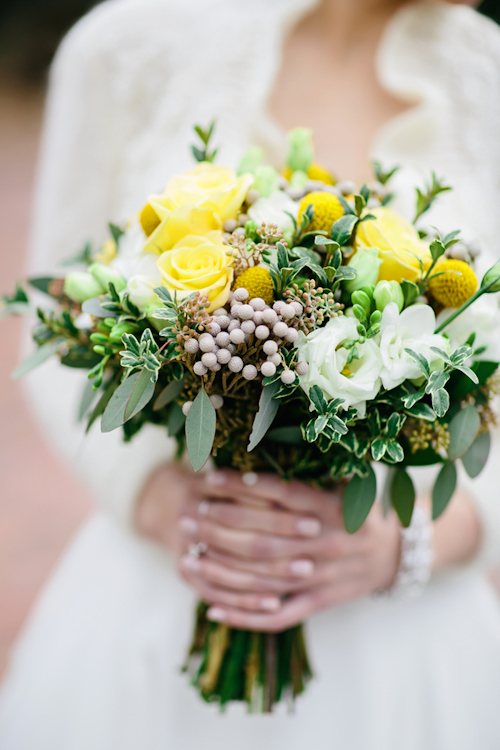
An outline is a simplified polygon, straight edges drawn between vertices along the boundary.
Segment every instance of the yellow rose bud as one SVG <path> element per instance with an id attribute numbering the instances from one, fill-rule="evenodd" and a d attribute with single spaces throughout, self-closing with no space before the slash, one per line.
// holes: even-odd
<path id="1" fill-rule="evenodd" d="M 213 231 L 204 236 L 188 235 L 181 240 L 169 251 L 162 254 L 157 262 L 162 278 L 162 285 L 171 290 L 177 292 L 178 299 L 182 299 L 197 291 L 203 294 L 207 294 L 210 302 L 209 312 L 222 306 L 227 302 L 233 277 L 232 259 L 227 253 L 228 248 L 223 244 L 221 231 Z"/>
<path id="2" fill-rule="evenodd" d="M 359 223 L 356 235 L 355 248 L 361 247 L 365 248 L 374 247 L 379 248 L 379 258 L 382 260 L 378 280 L 396 281 L 400 282 L 404 279 L 411 281 L 415 281 L 421 277 L 420 258 L 425 272 L 429 269 L 432 259 L 428 244 L 419 238 L 418 232 L 413 225 L 393 210 L 387 207 L 380 207 L 369 210 L 377 218 Z"/>

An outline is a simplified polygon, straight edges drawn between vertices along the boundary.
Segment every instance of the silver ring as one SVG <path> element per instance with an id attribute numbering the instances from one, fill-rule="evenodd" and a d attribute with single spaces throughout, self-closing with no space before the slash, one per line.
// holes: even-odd
<path id="1" fill-rule="evenodd" d="M 188 550 L 188 554 L 193 557 L 197 559 L 199 558 L 208 551 L 208 545 L 204 542 L 194 543 L 189 545 Z"/>

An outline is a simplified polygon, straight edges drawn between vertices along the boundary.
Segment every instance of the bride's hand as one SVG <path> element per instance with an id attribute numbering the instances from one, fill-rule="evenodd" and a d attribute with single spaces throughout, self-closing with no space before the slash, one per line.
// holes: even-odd
<path id="1" fill-rule="evenodd" d="M 201 543 L 202 556 L 183 554 L 179 562 L 180 573 L 211 606 L 208 617 L 235 627 L 254 630 L 279 631 L 301 622 L 313 613 L 384 588 L 391 584 L 397 571 L 400 551 L 400 536 L 394 514 L 383 520 L 379 507 L 375 507 L 361 530 L 352 536 L 343 529 L 340 498 L 334 493 L 317 490 L 297 481 L 286 484 L 273 475 L 260 474 L 256 483 L 245 483 L 249 476 L 225 470 L 196 478 L 179 523 L 184 537 L 184 550 Z"/>

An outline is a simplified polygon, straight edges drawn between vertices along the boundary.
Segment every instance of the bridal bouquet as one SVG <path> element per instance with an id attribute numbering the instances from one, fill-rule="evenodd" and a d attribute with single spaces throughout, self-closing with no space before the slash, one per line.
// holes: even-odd
<path id="1" fill-rule="evenodd" d="M 292 131 L 287 163 L 281 174 L 264 163 L 259 149 L 250 149 L 237 172 L 214 164 L 210 130 L 196 128 L 202 144 L 192 149 L 199 165 L 170 181 L 164 193 L 151 196 L 138 215 L 123 227 L 110 225 L 110 238 L 96 251 L 88 244 L 75 261 L 85 267 L 57 277 L 28 279 L 30 285 L 49 296 L 51 303 L 37 310 L 34 354 L 13 373 L 17 378 L 56 354 L 63 365 L 89 370 L 80 410 L 90 426 L 99 418 L 103 432 L 121 428 L 127 441 L 147 423 L 162 425 L 177 441 L 179 458 L 186 452 L 196 472 L 208 462 L 246 472 L 268 471 L 323 487 L 342 482 L 344 528 L 353 534 L 362 526 L 377 497 L 374 461 L 389 466 L 389 481 L 382 498 L 386 509 L 393 506 L 404 528 L 411 524 L 416 492 L 407 467 L 440 464 L 432 496 L 433 519 L 441 514 L 455 491 L 458 459 L 472 478 L 480 473 L 488 457 L 498 361 L 491 314 L 472 304 L 485 294 L 500 291 L 500 263 L 478 281 L 473 268 L 475 251 L 458 240 L 458 232 L 425 234 L 390 208 L 389 173 L 375 163 L 375 181 L 358 189 L 352 182 L 339 183 L 314 160 L 309 131 Z M 301 625 L 278 634 L 247 632 L 208 621 L 202 602 L 187 666 L 204 699 L 217 702 L 247 701 L 251 709 L 269 711 L 282 697 L 299 695 L 311 675 Z M 433 176 L 431 184 L 417 192 L 416 222 L 446 187 Z M 18 314 L 31 308 L 23 286 L 4 299 L 4 310 Z"/>

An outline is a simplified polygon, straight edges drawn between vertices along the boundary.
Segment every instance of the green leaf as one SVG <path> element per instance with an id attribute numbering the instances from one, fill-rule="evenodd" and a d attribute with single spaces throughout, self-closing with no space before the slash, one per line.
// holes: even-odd
<path id="1" fill-rule="evenodd" d="M 376 477 L 371 465 L 367 464 L 367 473 L 365 477 L 354 476 L 350 481 L 345 491 L 343 501 L 343 514 L 345 530 L 349 533 L 355 533 L 362 525 L 366 519 L 375 501 L 376 497 L 377 486 Z"/>
<path id="2" fill-rule="evenodd" d="M 196 397 L 190 409 L 186 419 L 186 435 L 187 449 L 190 461 L 194 471 L 198 471 L 203 468 L 211 453 L 216 429 L 216 411 L 203 387 Z"/>
<path id="3" fill-rule="evenodd" d="M 175 380 L 169 383 L 161 392 L 155 401 L 153 408 L 153 411 L 158 411 L 175 399 L 180 394 L 184 387 L 184 379 L 180 380 Z"/>
<path id="4" fill-rule="evenodd" d="M 358 221 L 358 216 L 351 214 L 345 215 L 338 219 L 333 225 L 331 231 L 331 239 L 336 242 L 341 246 L 346 245 L 351 238 L 354 228 Z"/>
<path id="5" fill-rule="evenodd" d="M 451 462 L 465 455 L 476 439 L 480 426 L 480 417 L 473 405 L 469 404 L 464 409 L 460 409 L 451 421 L 449 427 L 450 441 L 448 451 L 448 456 Z"/>
<path id="6" fill-rule="evenodd" d="M 406 416 L 393 412 L 388 419 L 384 429 L 384 434 L 389 438 L 394 438 L 398 435 L 406 420 Z"/>
<path id="7" fill-rule="evenodd" d="M 436 414 L 439 418 L 443 417 L 449 409 L 450 401 L 448 392 L 444 389 L 440 389 L 432 393 L 432 406 Z"/>
<path id="8" fill-rule="evenodd" d="M 11 379 L 16 380 L 24 376 L 42 364 L 55 354 L 64 342 L 66 340 L 62 337 L 58 337 L 51 340 L 45 344 L 39 347 L 20 365 L 16 369 L 11 375 Z"/>
<path id="9" fill-rule="evenodd" d="M 169 437 L 175 437 L 184 425 L 186 420 L 185 416 L 180 405 L 176 403 L 173 403 L 169 411 L 169 414 L 167 420 L 167 430 Z"/>
<path id="10" fill-rule="evenodd" d="M 259 402 L 259 409 L 254 419 L 252 431 L 246 451 L 250 452 L 257 446 L 264 437 L 272 424 L 279 408 L 279 402 L 273 398 L 280 388 L 280 383 L 277 381 L 264 387 L 261 394 Z"/>
<path id="11" fill-rule="evenodd" d="M 335 278 L 337 280 L 343 281 L 355 279 L 357 275 L 357 271 L 354 267 L 348 266 L 342 266 L 338 268 Z"/>
<path id="12" fill-rule="evenodd" d="M 394 471 L 390 488 L 390 495 L 391 503 L 397 514 L 403 527 L 409 527 L 412 517 L 416 494 L 412 479 L 404 468 L 398 467 Z"/>
<path id="13" fill-rule="evenodd" d="M 442 514 L 454 494 L 457 482 L 457 471 L 454 462 L 446 462 L 443 466 L 437 478 L 432 491 L 432 519 L 435 520 Z"/>
<path id="14" fill-rule="evenodd" d="M 100 297 L 96 297 L 91 299 L 86 300 L 82 305 L 82 311 L 90 315 L 101 318 L 106 318 L 117 317 L 117 312 L 106 309 L 101 306 Z"/>
<path id="15" fill-rule="evenodd" d="M 49 290 L 50 284 L 54 281 L 54 277 L 37 277 L 35 278 L 30 278 L 27 280 L 30 285 L 40 291 L 50 296 L 51 296 Z"/>
<path id="16" fill-rule="evenodd" d="M 401 400 L 403 401 L 404 405 L 407 410 L 412 408 L 415 404 L 423 398 L 425 394 L 425 391 L 417 391 L 417 392 L 404 395 Z"/>
<path id="17" fill-rule="evenodd" d="M 479 379 L 475 372 L 471 369 L 465 366 L 460 366 L 455 369 L 457 369 L 469 378 L 475 385 L 479 385 Z"/>
<path id="18" fill-rule="evenodd" d="M 467 452 L 462 457 L 462 463 L 469 477 L 474 479 L 482 472 L 487 462 L 491 446 L 491 437 L 489 432 L 481 432 L 478 436 Z"/>
<path id="19" fill-rule="evenodd" d="M 451 375 L 443 371 L 434 371 L 431 375 L 425 389 L 425 394 L 430 394 L 434 392 L 443 388 L 447 383 Z"/>
<path id="20" fill-rule="evenodd" d="M 394 462 L 398 463 L 404 460 L 404 451 L 398 441 L 394 439 L 388 441 L 386 453 Z"/>
<path id="21" fill-rule="evenodd" d="M 124 230 L 120 227 L 110 222 L 108 225 L 110 233 L 117 244 L 118 245 L 120 239 L 123 234 L 125 234 Z"/>
<path id="22" fill-rule="evenodd" d="M 113 393 L 105 409 L 101 423 L 101 430 L 103 433 L 110 432 L 119 427 L 123 424 L 125 420 L 124 415 L 126 406 L 131 393 L 139 377 L 139 373 L 135 373 L 120 384 Z"/>
<path id="23" fill-rule="evenodd" d="M 419 419 L 423 419 L 427 421 L 434 422 L 437 416 L 433 409 L 428 405 L 424 403 L 417 403 L 412 407 L 406 409 L 407 414 L 414 417 Z"/>
<path id="24" fill-rule="evenodd" d="M 93 384 L 92 380 L 87 379 L 84 387 L 78 411 L 78 420 L 79 422 L 83 419 L 85 415 L 89 410 L 92 404 L 97 396 L 97 391 L 93 389 Z"/>
<path id="25" fill-rule="evenodd" d="M 374 461 L 380 461 L 386 453 L 387 447 L 387 442 L 380 438 L 376 438 L 373 442 L 371 446 L 371 450 L 372 456 Z"/>
<path id="26" fill-rule="evenodd" d="M 314 385 L 310 388 L 309 395 L 310 401 L 312 402 L 316 410 L 320 414 L 325 414 L 328 408 L 328 404 L 321 389 L 318 385 Z"/>
<path id="27" fill-rule="evenodd" d="M 135 383 L 125 407 L 124 416 L 124 422 L 128 421 L 146 406 L 153 396 L 155 388 L 155 383 L 151 378 L 151 372 L 147 369 L 143 369 L 140 373 Z"/>
<path id="28" fill-rule="evenodd" d="M 104 392 L 96 405 L 89 418 L 86 429 L 87 434 L 90 429 L 97 418 L 103 414 L 117 386 L 118 380 L 117 376 L 113 377 L 106 383 Z"/>
<path id="29" fill-rule="evenodd" d="M 419 353 L 409 348 L 405 348 L 405 352 L 413 359 L 418 367 L 427 378 L 431 377 L 430 376 L 430 369 L 428 361 Z"/>
<path id="30" fill-rule="evenodd" d="M 345 423 L 341 418 L 336 415 L 331 415 L 328 419 L 328 425 L 337 433 L 341 435 L 345 435 L 348 433 L 348 429 Z"/>

